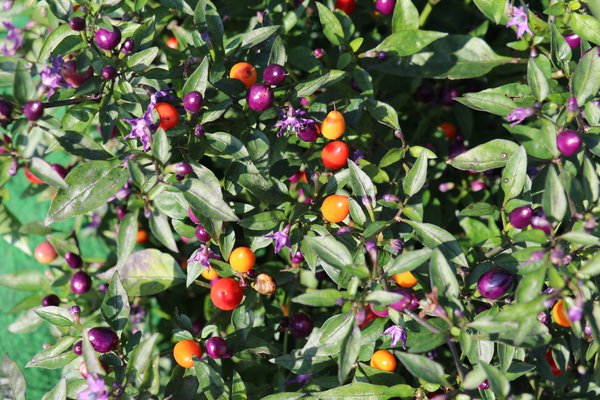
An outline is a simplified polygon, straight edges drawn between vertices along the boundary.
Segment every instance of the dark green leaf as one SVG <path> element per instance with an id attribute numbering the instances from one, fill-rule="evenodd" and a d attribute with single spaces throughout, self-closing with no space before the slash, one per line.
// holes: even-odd
<path id="1" fill-rule="evenodd" d="M 404 30 L 417 30 L 419 27 L 419 14 L 417 9 L 414 5 L 411 0 L 397 0 L 394 11 L 392 21 L 392 32 L 398 32 Z"/>
<path id="2" fill-rule="evenodd" d="M 430 259 L 432 252 L 432 250 L 428 248 L 422 248 L 424 249 L 415 250 L 403 253 L 394 259 L 394 260 L 384 267 L 385 271 L 388 276 L 414 270 L 415 269 Z"/>
<path id="3" fill-rule="evenodd" d="M 448 161 L 451 166 L 461 170 L 472 170 L 481 172 L 497 168 L 504 167 L 511 156 L 518 148 L 518 145 L 511 141 L 500 139 L 495 139 L 478 146 Z"/>
<path id="4" fill-rule="evenodd" d="M 442 228 L 432 224 L 405 220 L 406 223 L 413 227 L 420 241 L 426 246 L 432 249 L 438 247 L 449 260 L 460 266 L 468 267 L 467 260 L 454 236 Z"/>
<path id="5" fill-rule="evenodd" d="M 316 254 L 320 259 L 329 264 L 340 269 L 349 266 L 353 263 L 352 256 L 348 249 L 331 236 L 318 237 L 310 236 L 305 236 L 303 242 L 309 246 Z"/>
<path id="6" fill-rule="evenodd" d="M 118 272 L 115 272 L 109 285 L 108 290 L 105 295 L 101 307 L 102 315 L 109 326 L 119 333 L 124 329 L 128 321 L 130 311 L 130 307 L 127 293 L 121 282 Z"/>
<path id="7" fill-rule="evenodd" d="M 209 82 L 208 80 L 209 72 L 209 58 L 205 57 L 197 68 L 189 77 L 186 81 L 183 88 L 183 93 L 186 94 L 192 91 L 197 91 L 204 95 Z"/>
<path id="8" fill-rule="evenodd" d="M 523 190 L 527 176 L 527 155 L 523 146 L 520 146 L 510 157 L 503 171 L 502 176 L 501 186 L 504 193 L 504 206 L 511 199 L 519 196 Z"/>
<path id="9" fill-rule="evenodd" d="M 197 179 L 189 179 L 184 182 L 176 185 L 183 192 L 185 199 L 189 202 L 193 209 L 209 218 L 215 219 L 221 221 L 238 221 L 238 218 L 233 211 L 224 200 L 220 189 L 215 191 L 211 185 L 210 177 L 203 174 Z"/>
<path id="10" fill-rule="evenodd" d="M 373 49 L 375 51 L 382 51 L 391 53 L 401 57 L 410 56 L 420 51 L 431 43 L 448 35 L 447 33 L 421 30 L 420 30 L 402 30 L 392 34 L 384 39 L 380 44 Z"/>
<path id="11" fill-rule="evenodd" d="M 547 215 L 558 221 L 562 221 L 567 211 L 567 198 L 561 182 L 554 166 L 549 166 L 545 185 L 545 189 L 542 196 L 542 203 L 544 211 Z"/>
<path id="12" fill-rule="evenodd" d="M 408 172 L 403 182 L 403 189 L 405 194 L 410 197 L 414 196 L 415 194 L 419 192 L 425 183 L 427 175 L 427 171 L 428 161 L 425 152 L 421 152 L 421 153 L 414 164 Z"/>
<path id="13" fill-rule="evenodd" d="M 279 28 L 279 24 L 274 26 L 266 26 L 258 28 L 244 34 L 242 38 L 242 48 L 250 48 L 259 44 L 270 38 Z"/>
<path id="14" fill-rule="evenodd" d="M 572 28 L 574 32 L 582 38 L 597 45 L 600 45 L 600 21 L 596 18 L 592 16 L 573 12 L 569 21 Z M 590 52 L 594 54 L 594 51 Z"/>
<path id="15" fill-rule="evenodd" d="M 118 265 L 122 265 L 133 251 L 137 242 L 138 224 L 138 211 L 137 209 L 127 213 L 119 225 L 117 240 L 117 251 Z"/>
<path id="16" fill-rule="evenodd" d="M 492 366 L 486 363 L 480 363 L 487 376 L 490 387 L 495 394 L 500 397 L 504 398 L 509 395 L 510 389 L 510 384 L 508 380 L 499 370 Z"/>
<path id="17" fill-rule="evenodd" d="M 439 294 L 448 297 L 458 298 L 460 292 L 460 288 L 454 270 L 449 264 L 444 255 L 438 248 L 435 248 L 432 253 L 429 269 L 429 274 L 432 287 L 437 288 Z"/>
<path id="18" fill-rule="evenodd" d="M 151 217 L 149 223 L 150 229 L 154 237 L 156 237 L 165 247 L 174 252 L 178 251 L 176 242 L 174 238 L 172 229 L 170 225 L 167 217 L 157 209 L 153 209 Z"/>
<path id="19" fill-rule="evenodd" d="M 35 312 L 38 316 L 52 324 L 58 326 L 78 326 L 73 320 L 71 316 L 69 311 L 64 308 L 53 306 L 49 306 L 36 309 Z"/>
<path id="20" fill-rule="evenodd" d="M 322 289 L 320 290 L 310 290 L 300 295 L 293 298 L 292 302 L 308 306 L 317 307 L 331 307 L 336 306 L 338 299 L 348 298 L 348 292 L 341 292 L 335 289 Z"/>
<path id="21" fill-rule="evenodd" d="M 344 37 L 345 37 L 343 28 L 340 22 L 334 13 L 329 10 L 326 5 L 317 2 L 316 4 L 318 9 L 319 18 L 321 22 L 323 29 L 323 33 L 328 40 L 334 45 L 339 45 L 344 43 Z"/>
<path id="22" fill-rule="evenodd" d="M 159 52 L 158 47 L 151 47 L 135 53 L 131 55 L 127 59 L 127 65 L 130 70 L 139 72 L 149 67 L 152 62 L 157 56 Z"/>
<path id="23" fill-rule="evenodd" d="M 339 369 L 338 370 L 338 380 L 340 384 L 343 384 L 346 380 L 350 372 L 353 368 L 358 358 L 361 346 L 361 331 L 356 325 L 343 340 L 340 353 L 338 360 Z"/>
<path id="24" fill-rule="evenodd" d="M 63 189 L 67 189 L 69 187 L 59 173 L 53 169 L 49 163 L 42 159 L 37 157 L 33 157 L 30 161 L 30 168 L 34 175 L 39 178 L 45 182 Z"/>
<path id="25" fill-rule="evenodd" d="M 540 55 L 536 58 L 529 58 L 527 71 L 527 75 L 528 83 L 531 89 L 533 94 L 540 103 L 548 96 L 550 88 L 547 80 L 544 73 L 538 64 L 540 59 L 544 59 L 547 61 L 543 55 Z"/>
<path id="26" fill-rule="evenodd" d="M 436 362 L 426 357 L 420 355 L 401 352 L 397 352 L 395 353 L 401 362 L 412 375 L 420 379 L 422 379 L 428 382 L 435 383 L 442 385 L 448 385 L 442 366 Z"/>
<path id="27" fill-rule="evenodd" d="M 576 98 L 579 105 L 582 105 L 592 98 L 597 95 L 600 88 L 600 57 L 596 51 L 589 51 L 580 61 L 573 73 L 571 81 L 572 93 Z"/>
<path id="28" fill-rule="evenodd" d="M 369 99 L 366 103 L 367 110 L 372 116 L 375 120 L 382 124 L 390 127 L 396 130 L 401 130 L 398 120 L 398 116 L 396 111 L 389 104 L 373 99 Z"/>

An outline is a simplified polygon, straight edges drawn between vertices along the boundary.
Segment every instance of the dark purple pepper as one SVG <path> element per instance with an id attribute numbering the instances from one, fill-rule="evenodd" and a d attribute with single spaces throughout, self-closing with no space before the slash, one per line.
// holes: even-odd
<path id="1" fill-rule="evenodd" d="M 319 130 L 318 126 L 316 122 L 312 120 L 310 120 L 298 131 L 298 135 L 301 140 L 307 142 L 313 142 L 318 138 L 319 134 Z"/>
<path id="2" fill-rule="evenodd" d="M 383 51 L 381 51 L 377 53 L 377 58 L 381 61 L 385 61 L 383 60 L 387 59 L 387 53 Z"/>
<path id="3" fill-rule="evenodd" d="M 317 59 L 318 59 L 322 58 L 325 54 L 325 50 L 321 48 L 318 48 L 313 51 L 313 56 Z"/>
<path id="4" fill-rule="evenodd" d="M 396 4 L 396 0 L 378 0 L 374 3 L 376 8 L 381 14 L 386 15 L 391 15 L 393 12 Z"/>
<path id="5" fill-rule="evenodd" d="M 449 151 L 449 158 L 452 159 L 456 157 L 461 154 L 465 153 L 468 150 L 466 146 L 461 142 L 455 142 L 451 147 Z"/>
<path id="6" fill-rule="evenodd" d="M 192 172 L 192 168 L 190 164 L 184 162 L 180 162 L 175 164 L 172 166 L 173 171 L 176 175 L 183 176 L 190 174 Z"/>
<path id="7" fill-rule="evenodd" d="M 81 310 L 79 306 L 72 306 L 70 309 L 70 314 L 74 321 L 79 321 L 80 315 Z"/>
<path id="8" fill-rule="evenodd" d="M 197 124 L 194 130 L 194 134 L 196 137 L 200 137 L 204 136 L 205 132 L 205 130 L 202 124 Z"/>
<path id="9" fill-rule="evenodd" d="M 204 322 L 202 321 L 193 321 L 192 324 L 192 332 L 194 335 L 195 336 L 199 335 L 201 333 L 204 326 Z"/>
<path id="10" fill-rule="evenodd" d="M 120 206 L 116 206 L 116 214 L 119 221 L 122 221 L 125 216 L 127 212 L 127 211 L 124 207 Z"/>
<path id="11" fill-rule="evenodd" d="M 52 164 L 51 167 L 54 171 L 60 175 L 63 180 L 68 175 L 68 171 L 62 166 L 59 164 Z"/>
<path id="12" fill-rule="evenodd" d="M 455 104 L 455 102 L 454 98 L 459 96 L 459 94 L 458 90 L 454 87 L 450 86 L 446 86 L 441 89 L 439 97 L 439 100 L 441 104 L 447 106 L 451 106 Z"/>
<path id="13" fill-rule="evenodd" d="M 191 113 L 195 113 L 199 112 L 203 105 L 203 98 L 202 94 L 196 91 L 192 91 L 185 95 L 183 101 L 183 105 L 185 110 Z"/>
<path id="14" fill-rule="evenodd" d="M 258 275 L 257 271 L 253 268 L 246 272 L 246 275 L 250 278 L 254 278 Z"/>
<path id="15" fill-rule="evenodd" d="M 135 43 L 132 38 L 126 38 L 124 42 L 121 49 L 121 52 L 126 55 L 130 54 L 134 51 L 135 47 Z"/>
<path id="16" fill-rule="evenodd" d="M 71 252 L 67 252 L 65 255 L 65 259 L 70 268 L 74 269 L 78 269 L 82 267 L 83 263 L 82 258 L 77 254 Z"/>
<path id="17" fill-rule="evenodd" d="M 207 354 L 213 359 L 230 358 L 232 355 L 228 346 L 227 342 L 223 339 L 219 337 L 211 337 L 206 341 L 205 346 Z"/>
<path id="18" fill-rule="evenodd" d="M 287 75 L 286 69 L 282 66 L 278 64 L 269 64 L 265 69 L 263 73 L 263 81 L 267 84 L 273 86 L 277 86 L 281 84 L 285 79 Z"/>
<path id="19" fill-rule="evenodd" d="M 531 221 L 533 214 L 533 209 L 529 206 L 523 206 L 515 209 L 509 214 L 509 218 L 510 224 L 514 227 L 519 229 L 523 229 L 527 227 Z"/>
<path id="20" fill-rule="evenodd" d="M 273 93 L 270 87 L 266 85 L 262 84 L 255 84 L 249 88 L 247 95 L 247 101 L 249 108 L 257 112 L 262 112 L 269 108 L 272 105 L 274 97 Z"/>
<path id="21" fill-rule="evenodd" d="M 91 289 L 92 285 L 92 280 L 90 276 L 85 272 L 79 271 L 72 276 L 70 284 L 71 289 L 74 294 L 83 294 L 87 292 Z"/>
<path id="22" fill-rule="evenodd" d="M 309 336 L 312 331 L 314 326 L 311 318 L 306 314 L 301 312 L 289 318 L 288 327 L 291 334 L 296 338 L 303 338 Z"/>
<path id="23" fill-rule="evenodd" d="M 581 148 L 582 144 L 582 140 L 576 131 L 572 130 L 562 130 L 557 136 L 557 147 L 561 154 L 567 156 L 571 156 L 577 153 Z"/>
<path id="24" fill-rule="evenodd" d="M 118 337 L 114 331 L 109 328 L 103 327 L 97 327 L 89 330 L 88 333 L 88 338 L 94 350 L 100 353 L 106 353 L 111 351 L 117 347 L 118 341 Z"/>
<path id="25" fill-rule="evenodd" d="M 485 390 L 490 388 L 490 386 L 488 380 L 486 379 L 477 387 L 480 389 Z"/>
<path id="26" fill-rule="evenodd" d="M 304 261 L 304 257 L 302 253 L 299 251 L 298 251 L 292 255 L 291 256 L 290 258 L 292 263 L 297 264 L 299 264 L 303 262 Z"/>
<path id="27" fill-rule="evenodd" d="M 95 37 L 95 41 L 98 47 L 104 50 L 111 51 L 120 43 L 121 39 L 121 32 L 119 28 L 112 26 L 112 31 L 104 28 L 101 28 L 96 31 Z"/>
<path id="28" fill-rule="evenodd" d="M 42 300 L 41 302 L 42 306 L 46 307 L 51 306 L 57 306 L 60 304 L 60 300 L 56 295 L 52 294 L 51 295 L 45 296 Z"/>
<path id="29" fill-rule="evenodd" d="M 204 227 L 200 224 L 198 224 L 195 231 L 195 235 L 198 240 L 202 242 L 207 242 L 211 239 L 209 234 Z"/>
<path id="30" fill-rule="evenodd" d="M 417 308 L 419 304 L 419 300 L 415 293 L 412 290 L 404 288 L 397 288 L 392 291 L 401 295 L 405 296 L 400 300 L 391 304 L 390 303 L 390 307 L 395 310 L 401 312 L 405 310 L 413 310 Z"/>
<path id="31" fill-rule="evenodd" d="M 477 286 L 480 293 L 484 298 L 494 300 L 499 298 L 506 294 L 506 293 L 511 287 L 515 277 L 510 273 L 504 270 L 498 269 L 492 269 L 483 274 L 478 281 Z"/>
<path id="32" fill-rule="evenodd" d="M 571 34 L 563 36 L 565 40 L 572 49 L 578 48 L 579 47 L 581 43 L 581 39 L 577 34 L 573 33 Z"/>
<path id="33" fill-rule="evenodd" d="M 29 121 L 36 121 L 41 118 L 44 112 L 44 108 L 43 104 L 39 101 L 33 101 L 26 103 L 23 107 L 23 113 Z"/>
<path id="34" fill-rule="evenodd" d="M 533 213 L 530 223 L 532 228 L 541 230 L 549 236 L 552 232 L 552 226 L 545 214 L 541 208 L 537 208 Z"/>
<path id="35" fill-rule="evenodd" d="M 8 102 L 5 100 L 0 98 L 0 126 L 5 126 L 12 121 L 11 112 L 12 114 L 12 105 Z"/>
<path id="36" fill-rule="evenodd" d="M 69 25 L 73 31 L 81 31 L 85 29 L 86 24 L 84 19 L 80 17 L 74 17 L 69 21 Z"/>
<path id="37" fill-rule="evenodd" d="M 189 207 L 188 210 L 188 215 L 192 222 L 196 224 L 200 224 L 200 222 L 196 216 L 195 216 L 191 207 Z"/>
<path id="38" fill-rule="evenodd" d="M 77 355 L 82 355 L 83 350 L 82 349 L 82 341 L 80 340 L 74 344 L 72 348 L 73 352 Z"/>
<path id="39" fill-rule="evenodd" d="M 100 73 L 102 79 L 106 81 L 112 80 L 116 78 L 117 74 L 117 69 L 111 65 L 107 65 L 102 68 L 101 73 L 101 75 Z"/>
<path id="40" fill-rule="evenodd" d="M 109 285 L 107 283 L 103 283 L 98 286 L 98 291 L 101 293 L 106 293 L 108 290 Z"/>

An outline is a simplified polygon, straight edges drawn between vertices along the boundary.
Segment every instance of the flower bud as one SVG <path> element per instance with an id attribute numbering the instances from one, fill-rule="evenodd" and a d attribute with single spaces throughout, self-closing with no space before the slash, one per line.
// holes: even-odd
<path id="1" fill-rule="evenodd" d="M 318 59 L 322 58 L 325 54 L 325 50 L 321 48 L 318 48 L 313 51 L 313 56 L 317 59 Z"/>
<path id="2" fill-rule="evenodd" d="M 253 284 L 253 288 L 260 294 L 269 296 L 274 293 L 277 288 L 277 284 L 270 275 L 264 273 L 260 273 L 255 279 Z"/>
<path id="3" fill-rule="evenodd" d="M 81 311 L 80 307 L 76 306 L 72 306 L 70 309 L 70 313 L 72 318 L 75 322 L 78 322 L 80 317 L 80 313 Z"/>
<path id="4" fill-rule="evenodd" d="M 200 137 L 204 136 L 205 132 L 205 130 L 202 124 L 197 124 L 194 130 L 194 134 L 196 137 Z"/>

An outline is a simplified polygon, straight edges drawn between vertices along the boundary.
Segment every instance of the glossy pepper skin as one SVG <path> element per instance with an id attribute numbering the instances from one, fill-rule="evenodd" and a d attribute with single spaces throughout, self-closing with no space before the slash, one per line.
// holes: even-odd
<path id="1" fill-rule="evenodd" d="M 479 279 L 477 285 L 479 291 L 482 296 L 487 299 L 495 300 L 505 295 L 512 286 L 514 281 L 514 276 L 510 273 L 506 271 L 498 269 L 493 269 L 483 274 Z"/>

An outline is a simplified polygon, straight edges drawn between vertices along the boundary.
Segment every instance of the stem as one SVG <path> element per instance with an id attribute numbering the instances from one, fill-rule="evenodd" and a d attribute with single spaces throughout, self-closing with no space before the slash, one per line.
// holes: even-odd
<path id="1" fill-rule="evenodd" d="M 43 103 L 45 109 L 46 108 L 50 108 L 70 105 L 77 104 L 87 101 L 99 101 L 101 97 L 95 96 L 91 96 L 87 97 L 84 97 L 78 98 L 59 101 Z"/>
<path id="2" fill-rule="evenodd" d="M 437 328 L 435 327 L 425 320 L 421 318 L 410 310 L 404 310 L 403 312 L 407 315 L 411 317 L 413 319 L 418 323 L 433 333 L 436 334 L 442 332 Z"/>
<path id="3" fill-rule="evenodd" d="M 426 22 L 432 10 L 434 5 L 439 1 L 433 0 L 429 0 L 426 4 L 420 15 L 419 22 L 419 27 L 422 27 Z"/>
<path id="4" fill-rule="evenodd" d="M 459 377 L 460 377 L 461 383 L 464 382 L 464 373 L 456 347 L 451 337 L 447 337 L 446 342 L 449 347 L 455 363 Z"/>

